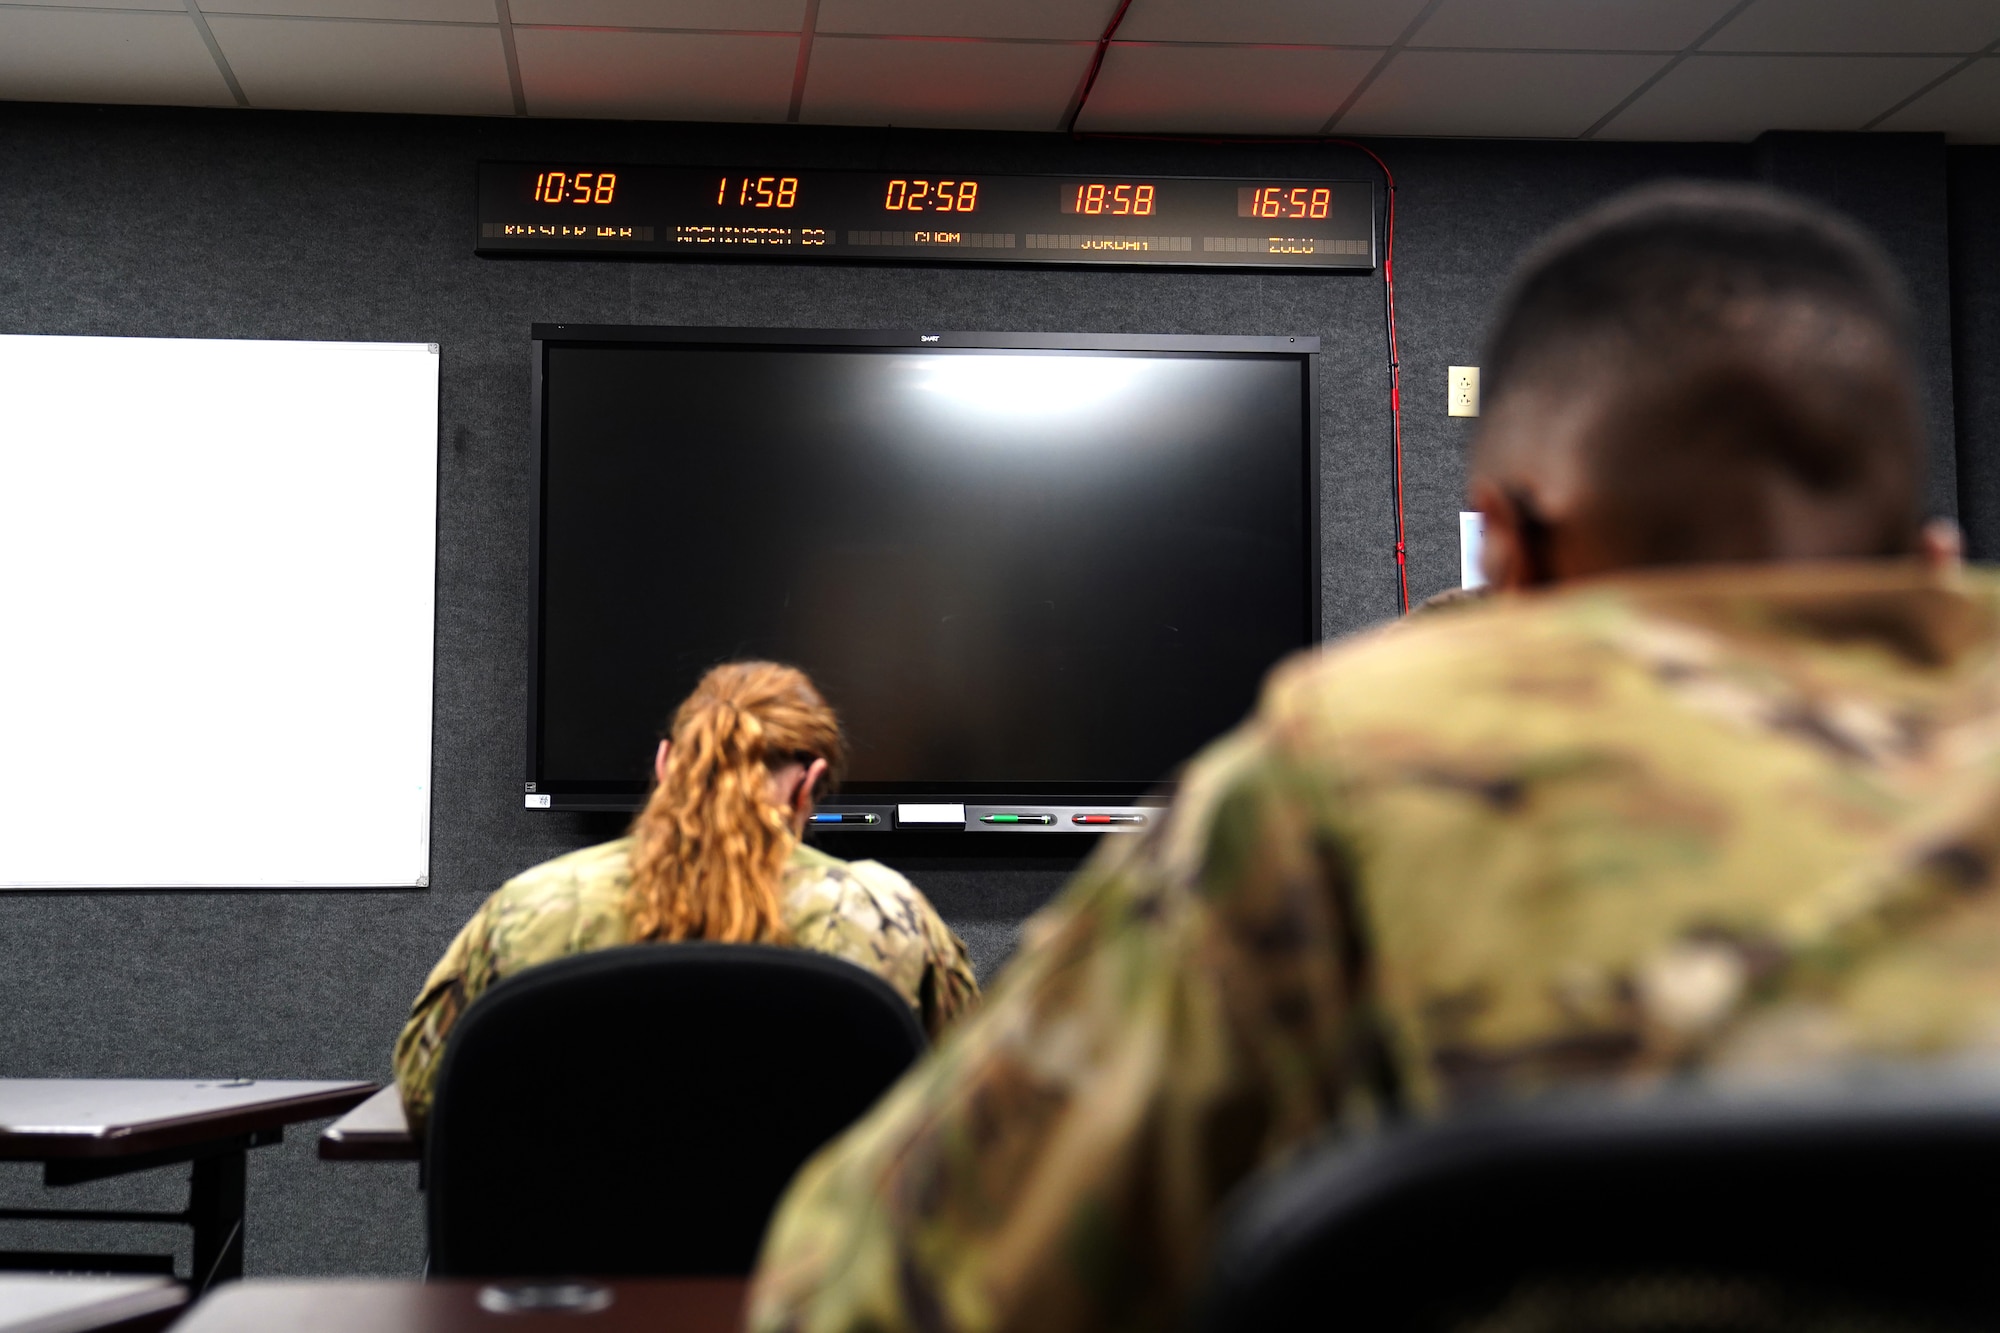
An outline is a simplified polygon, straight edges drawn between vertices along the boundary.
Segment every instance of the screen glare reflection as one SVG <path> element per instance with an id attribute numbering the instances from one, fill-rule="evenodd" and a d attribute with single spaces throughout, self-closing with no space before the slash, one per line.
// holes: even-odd
<path id="1" fill-rule="evenodd" d="M 936 355 L 911 359 L 909 364 L 920 388 L 950 406 L 978 415 L 1073 417 L 1081 413 L 1104 408 L 1126 395 L 1148 368 L 1148 362 L 1128 358 L 1020 355 Z"/>

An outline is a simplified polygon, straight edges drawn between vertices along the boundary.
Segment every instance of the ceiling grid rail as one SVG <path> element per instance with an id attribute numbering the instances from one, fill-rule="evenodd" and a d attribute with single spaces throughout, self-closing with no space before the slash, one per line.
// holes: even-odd
<path id="1" fill-rule="evenodd" d="M 221 48 L 196 0 L 183 0 L 186 10 L 201 40 L 207 49 L 237 106 L 246 109 L 251 105 L 235 73 Z"/>
<path id="2" fill-rule="evenodd" d="M 1703 46 L 1753 5 L 1757 0 L 1741 0 L 1729 10 L 1595 122 L 1585 129 L 1579 138 L 1587 140 L 1591 139 L 1694 54 Z"/>
<path id="3" fill-rule="evenodd" d="M 820 0 L 806 0 L 805 9 L 802 19 L 800 37 L 786 121 L 795 124 L 799 122 L 801 116 L 812 52 L 817 26 Z"/>
<path id="4" fill-rule="evenodd" d="M 495 0 L 496 13 L 514 112 L 517 117 L 526 117 L 528 113 L 524 83 L 522 77 L 511 9 L 511 0 Z"/>
<path id="5" fill-rule="evenodd" d="M 1445 0 L 1429 0 L 1406 26 L 1396 40 L 1383 53 L 1376 63 L 1354 88 L 1317 132 L 1321 136 L 1334 134 L 1338 124 L 1411 41 Z"/>

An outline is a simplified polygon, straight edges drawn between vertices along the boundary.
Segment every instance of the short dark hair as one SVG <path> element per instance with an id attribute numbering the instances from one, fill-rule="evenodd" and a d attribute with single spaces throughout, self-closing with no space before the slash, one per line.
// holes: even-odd
<path id="1" fill-rule="evenodd" d="M 1760 558 L 1760 552 L 1803 549 L 1855 556 L 1898 554 L 1912 548 L 1920 517 L 1924 440 L 1908 299 L 1897 273 L 1876 244 L 1833 213 L 1767 189 L 1740 185 L 1671 184 L 1638 189 L 1603 205 L 1556 232 L 1523 262 L 1493 326 L 1483 368 L 1489 414 L 1549 411 L 1565 400 L 1592 404 L 1579 461 L 1604 528 L 1628 565 Z M 1522 432 L 1519 417 L 1502 437 L 1534 449 L 1535 422 Z"/>
<path id="2" fill-rule="evenodd" d="M 1838 214 L 1776 191 L 1748 185 L 1672 183 L 1631 190 L 1557 230 L 1522 260 L 1491 329 L 1482 369 L 1488 395 L 1497 396 L 1550 359 L 1562 359 L 1608 336 L 1646 345 L 1695 342 L 1709 332 L 1724 300 L 1801 298 L 1840 309 L 1874 324 L 1906 354 L 1911 342 L 1911 310 L 1902 282 L 1879 247 Z"/>

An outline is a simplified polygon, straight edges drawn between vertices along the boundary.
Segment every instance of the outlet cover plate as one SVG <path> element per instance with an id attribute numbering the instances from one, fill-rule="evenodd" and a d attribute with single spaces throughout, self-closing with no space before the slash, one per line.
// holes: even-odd
<path id="1" fill-rule="evenodd" d="M 1455 417 L 1478 417 L 1480 413 L 1480 369 L 1475 366 L 1450 366 L 1448 372 L 1448 415 Z"/>

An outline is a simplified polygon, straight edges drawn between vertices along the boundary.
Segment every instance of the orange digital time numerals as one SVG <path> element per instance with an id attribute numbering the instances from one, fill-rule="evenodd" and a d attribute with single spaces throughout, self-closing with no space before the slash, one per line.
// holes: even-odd
<path id="1" fill-rule="evenodd" d="M 893 179 L 887 183 L 883 207 L 888 211 L 913 211 L 969 213 L 975 211 L 979 187 L 976 181 Z"/>
<path id="2" fill-rule="evenodd" d="M 534 202 L 552 204 L 611 204 L 614 200 L 618 175 L 611 172 L 581 172 L 547 171 L 538 174 L 533 196 Z"/>
<path id="3" fill-rule="evenodd" d="M 730 183 L 732 178 L 726 176 L 719 179 L 715 202 L 718 206 L 732 203 L 737 206 L 758 209 L 791 209 L 796 205 L 799 193 L 799 178 L 787 176 L 765 175 L 740 177 L 732 201 Z"/>
<path id="4" fill-rule="evenodd" d="M 1061 213 L 1095 216 L 1151 216 L 1155 213 L 1156 185 L 1143 183 L 1082 182 L 1063 186 Z"/>
<path id="5" fill-rule="evenodd" d="M 1329 187 L 1316 187 L 1271 185 L 1262 187 L 1245 187 L 1238 190 L 1238 217 L 1297 219 L 1323 219 L 1329 217 L 1331 192 Z"/>

